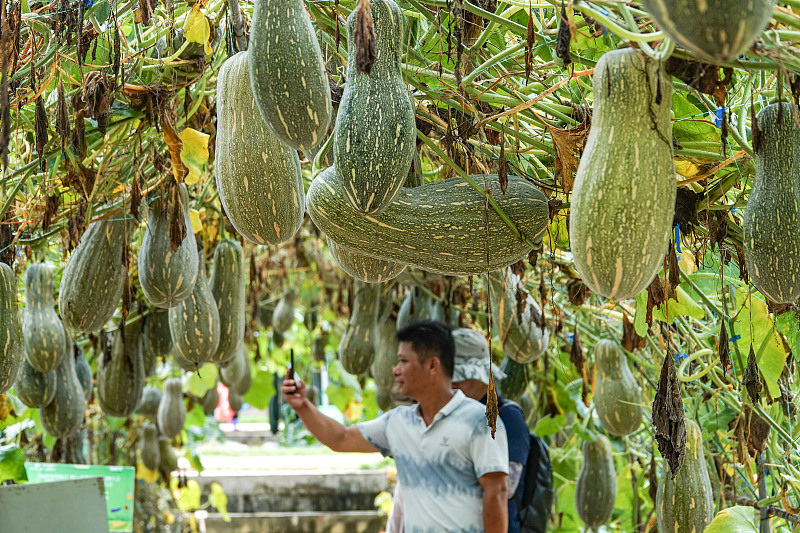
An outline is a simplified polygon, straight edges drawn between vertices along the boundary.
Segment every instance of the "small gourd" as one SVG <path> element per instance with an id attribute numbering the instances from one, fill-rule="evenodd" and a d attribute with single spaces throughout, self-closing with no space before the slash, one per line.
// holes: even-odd
<path id="1" fill-rule="evenodd" d="M 127 417 L 134 413 L 140 402 L 145 384 L 144 367 L 143 362 L 141 324 L 135 323 L 126 326 L 124 330 L 120 329 L 114 332 L 109 355 L 101 355 L 97 371 L 97 398 L 101 408 L 106 415 L 117 417 Z"/>
<path id="2" fill-rule="evenodd" d="M 229 389 L 229 402 L 231 410 L 235 413 L 238 414 L 243 404 L 243 396 L 238 392 L 234 389 Z"/>
<path id="3" fill-rule="evenodd" d="M 241 245 L 237 242 L 227 238 L 218 244 L 214 254 L 213 269 L 209 282 L 211 291 L 217 306 L 220 328 L 220 339 L 217 350 L 210 359 L 214 363 L 221 364 L 233 359 L 244 343 L 245 321 L 245 302 L 246 274 L 244 268 L 244 257 Z"/>
<path id="4" fill-rule="evenodd" d="M 232 388 L 240 395 L 243 397 L 248 393 L 252 385 L 252 371 L 249 357 L 245 356 L 245 367 L 239 380 L 234 383 Z"/>
<path id="5" fill-rule="evenodd" d="M 205 394 L 202 400 L 202 404 L 203 410 L 206 415 L 212 415 L 215 409 L 219 403 L 219 395 L 216 382 Z"/>
<path id="6" fill-rule="evenodd" d="M 88 401 L 91 396 L 93 387 L 93 375 L 89 364 L 82 349 L 75 343 L 73 351 L 75 368 L 79 381 L 84 392 L 85 399 Z M 65 334 L 69 336 L 69 334 L 65 329 Z"/>
<path id="7" fill-rule="evenodd" d="M 186 417 L 186 408 L 183 400 L 182 385 L 180 378 L 170 378 L 165 381 L 162 399 L 159 405 L 157 415 L 158 426 L 162 434 L 168 438 L 173 439 L 178 436 L 183 429 Z"/>
<path id="8" fill-rule="evenodd" d="M 154 471 L 158 471 L 161 462 L 159 440 L 157 428 L 152 424 L 144 424 L 142 432 L 141 443 L 141 458 L 144 465 L 149 469 Z"/>
<path id="9" fill-rule="evenodd" d="M 610 340 L 601 340 L 596 344 L 594 352 L 595 356 L 596 372 L 594 402 L 599 419 L 604 429 L 615 436 L 623 436 L 631 434 L 641 425 L 642 411 L 640 405 L 642 401 L 641 389 L 636 382 L 628 366 L 627 358 L 619 344 Z"/>
<path id="10" fill-rule="evenodd" d="M 656 514 L 658 530 L 673 533 L 693 533 L 703 531 L 714 517 L 714 502 L 713 493 L 702 445 L 703 435 L 697 423 L 690 419 L 685 419 L 686 435 L 686 448 L 684 460 L 678 474 L 674 477 L 666 464 L 661 476 L 656 493 Z"/>
<path id="11" fill-rule="evenodd" d="M 220 381 L 226 386 L 230 388 L 243 377 L 245 371 L 249 369 L 246 350 L 243 347 L 238 349 L 233 359 L 225 366 L 220 369 Z"/>
<path id="12" fill-rule="evenodd" d="M 355 292 L 353 299 L 352 311 L 347 329 L 340 341 L 338 351 L 342 366 L 349 374 L 358 375 L 366 373 L 369 369 L 375 355 L 377 322 L 377 317 L 380 295 L 380 285 L 354 281 L 353 285 Z"/>
<path id="13" fill-rule="evenodd" d="M 175 251 L 172 247 L 171 228 L 172 211 L 163 197 L 156 198 L 149 207 L 147 222 L 138 257 L 138 274 L 142 291 L 149 302 L 159 308 L 172 308 L 190 296 L 197 276 L 199 261 L 189 214 L 189 198 L 185 183 L 181 184 L 178 191 L 173 192 L 173 201 L 180 199 L 181 211 L 179 216 L 183 217 L 186 229 L 184 237 Z"/>
<path id="14" fill-rule="evenodd" d="M 47 372 L 55 369 L 66 352 L 66 342 L 64 328 L 54 308 L 53 291 L 53 276 L 52 271 L 46 263 L 34 263 L 27 268 L 25 274 L 26 304 L 23 314 L 23 329 L 26 357 L 31 366 L 40 372 Z"/>
<path id="15" fill-rule="evenodd" d="M 272 316 L 272 326 L 274 331 L 278 333 L 284 333 L 290 329 L 295 320 L 294 311 L 295 290 L 289 289 L 281 298 L 276 306 Z"/>
<path id="16" fill-rule="evenodd" d="M 5 393 L 15 383 L 25 356 L 24 351 L 24 343 L 17 296 L 17 280 L 13 270 L 7 264 L 0 262 L 0 394 Z"/>
<path id="17" fill-rule="evenodd" d="M 152 361 L 151 364 L 154 370 L 158 357 L 164 358 L 173 350 L 173 344 L 169 327 L 169 315 L 168 310 L 156 308 L 144 318 L 144 330 L 143 328 L 144 341 L 143 350 Z"/>
<path id="18" fill-rule="evenodd" d="M 159 469 L 162 474 L 167 475 L 178 469 L 178 460 L 169 439 L 161 435 L 158 440 L 160 461 L 159 465 Z"/>
<path id="19" fill-rule="evenodd" d="M 44 372 L 40 372 L 33 368 L 27 360 L 23 360 L 19 374 L 14 384 L 14 390 L 17 396 L 27 407 L 36 408 L 40 408 L 49 404 L 54 398 L 57 390 L 56 375 L 55 370 Z"/>
<path id="20" fill-rule="evenodd" d="M 405 28 L 403 11 L 393 0 L 369 0 L 374 29 L 376 57 L 370 73 L 358 72 L 356 57 L 355 33 L 360 7 L 353 10 L 347 20 L 348 44 L 348 65 L 344 90 L 338 108 L 333 146 L 337 174 L 348 203 L 359 213 L 373 215 L 381 213 L 395 198 L 404 184 L 416 150 L 415 110 L 403 77 L 401 65 Z"/>
<path id="21" fill-rule="evenodd" d="M 800 127 L 795 124 L 796 107 L 792 104 L 784 102 L 770 105 L 761 110 L 757 117 L 759 136 L 756 155 L 756 173 L 742 221 L 743 245 L 748 273 L 755 286 L 764 296 L 777 303 L 792 303 L 800 298 Z"/>
<path id="22" fill-rule="evenodd" d="M 55 369 L 56 383 L 56 393 L 53 401 L 40 409 L 40 418 L 43 426 L 49 435 L 58 438 L 66 437 L 79 429 L 84 419 L 84 412 L 86 404 L 84 392 L 76 374 L 72 354 L 73 347 L 71 338 L 67 337 L 67 352 L 62 356 L 60 365 Z"/>
<path id="23" fill-rule="evenodd" d="M 90 223 L 68 261 L 62 275 L 58 301 L 60 316 L 65 325 L 72 330 L 84 332 L 93 332 L 102 328 L 112 317 L 122 297 L 127 270 L 122 261 L 123 246 L 127 239 L 127 228 L 130 223 L 121 214 L 110 214 L 106 218 Z"/>
<path id="24" fill-rule="evenodd" d="M 671 232 L 677 191 L 672 148 L 672 128 L 670 114 L 672 99 L 672 81 L 658 63 L 633 47 L 603 53 L 595 68 L 593 80 L 594 106 L 591 128 L 575 179 L 571 200 L 569 227 L 570 244 L 575 266 L 583 281 L 598 294 L 617 301 L 633 297 L 649 286 L 662 264 Z"/>
<path id="25" fill-rule="evenodd" d="M 143 391 L 142 398 L 138 407 L 137 406 L 137 411 L 149 419 L 154 420 L 156 419 L 159 406 L 162 398 L 162 394 L 161 390 L 153 386 L 146 386 Z"/>
<path id="26" fill-rule="evenodd" d="M 616 498 L 616 477 L 610 441 L 603 435 L 598 435 L 594 442 L 587 441 L 583 442 L 583 453 L 584 461 L 575 487 L 575 501 L 577 513 L 586 526 L 595 529 L 606 523 L 612 515 Z"/>
<path id="27" fill-rule="evenodd" d="M 171 336 L 177 353 L 185 359 L 195 364 L 195 370 L 205 362 L 210 360 L 217 350 L 220 340 L 220 319 L 216 302 L 206 279 L 205 268 L 201 265 L 191 296 L 169 310 L 169 320 Z"/>
<path id="28" fill-rule="evenodd" d="M 390 313 L 381 313 L 376 323 L 376 330 L 374 347 L 375 355 L 370 367 L 372 376 L 379 388 L 388 394 L 394 383 L 393 369 L 399 360 L 397 355 L 399 344 L 395 337 L 395 333 L 397 330 L 397 323 Z"/>

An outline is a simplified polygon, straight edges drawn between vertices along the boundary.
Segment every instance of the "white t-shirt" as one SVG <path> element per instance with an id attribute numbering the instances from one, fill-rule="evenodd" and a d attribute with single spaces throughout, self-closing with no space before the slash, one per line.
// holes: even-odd
<path id="1" fill-rule="evenodd" d="M 484 405 L 467 397 L 459 390 L 453 397 L 435 416 L 430 426 L 426 426 L 417 405 L 397 407 L 374 420 L 358 424 L 357 427 L 363 436 L 384 455 L 393 455 L 397 466 L 399 480 L 403 487 L 403 503 L 404 533 L 479 533 L 483 533 L 483 490 L 477 478 L 492 472 L 508 473 L 508 451 L 505 427 L 498 416 L 497 431 L 493 440 L 486 422 Z"/>

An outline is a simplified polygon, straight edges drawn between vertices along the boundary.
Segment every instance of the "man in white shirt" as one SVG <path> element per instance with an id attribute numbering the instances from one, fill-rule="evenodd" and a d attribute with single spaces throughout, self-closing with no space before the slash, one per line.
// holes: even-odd
<path id="1" fill-rule="evenodd" d="M 417 320 L 397 331 L 398 363 L 393 370 L 399 393 L 415 399 L 415 405 L 397 407 L 374 420 L 347 427 L 322 414 L 307 400 L 305 383 L 289 379 L 283 380 L 282 391 L 286 402 L 293 407 L 309 431 L 321 442 L 335 451 L 378 452 L 395 457 L 403 494 L 404 533 L 454 532 L 469 533 L 506 533 L 508 525 L 507 492 L 508 453 L 505 429 L 499 418 L 494 440 L 487 425 L 483 405 L 453 390 L 454 344 L 449 326 L 439 321 Z"/>

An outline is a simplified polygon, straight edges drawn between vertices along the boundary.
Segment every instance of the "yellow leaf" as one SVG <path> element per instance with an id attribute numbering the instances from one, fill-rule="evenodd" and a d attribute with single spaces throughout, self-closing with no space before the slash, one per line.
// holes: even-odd
<path id="1" fill-rule="evenodd" d="M 145 466 L 140 457 L 137 461 L 136 470 L 136 479 L 142 480 L 148 483 L 154 483 L 159 479 L 159 475 L 158 471 L 151 470 Z"/>
<path id="2" fill-rule="evenodd" d="M 692 162 L 687 160 L 679 159 L 674 160 L 676 170 L 680 175 L 687 178 L 691 178 L 698 174 L 699 168 Z"/>
<path id="3" fill-rule="evenodd" d="M 208 144 L 209 142 L 209 135 L 190 128 L 185 128 L 178 136 L 182 142 L 182 148 L 180 154 L 180 159 L 189 171 L 184 180 L 188 187 L 197 183 L 202 175 L 203 169 L 209 158 Z"/>
<path id="4" fill-rule="evenodd" d="M 203 226 L 200 217 L 199 211 L 195 209 L 190 209 L 190 217 L 193 233 L 196 234 L 201 231 Z"/>
<path id="5" fill-rule="evenodd" d="M 351 421 L 355 421 L 360 419 L 363 413 L 364 409 L 364 403 L 356 401 L 351 399 L 347 404 L 343 413 L 347 419 Z"/>
<path id="6" fill-rule="evenodd" d="M 377 494 L 374 500 L 374 504 L 378 509 L 378 514 L 381 516 L 388 516 L 392 510 L 393 506 L 393 494 L 387 491 L 384 491 Z"/>
<path id="7" fill-rule="evenodd" d="M 212 482 L 210 486 L 209 503 L 216 508 L 219 513 L 221 514 L 223 521 L 228 522 L 232 521 L 227 512 L 227 507 L 228 499 L 221 485 L 217 482 Z"/>
<path id="8" fill-rule="evenodd" d="M 201 507 L 201 489 L 196 480 L 187 480 L 185 487 L 179 487 L 179 479 L 175 477 L 170 479 L 170 488 L 179 510 L 186 512 L 193 511 Z"/>
<path id="9" fill-rule="evenodd" d="M 212 50 L 209 45 L 209 41 L 211 33 L 210 23 L 207 17 L 200 11 L 199 4 L 195 3 L 186 18 L 183 29 L 185 39 L 189 42 L 193 42 L 203 44 L 206 55 L 212 54 Z"/>

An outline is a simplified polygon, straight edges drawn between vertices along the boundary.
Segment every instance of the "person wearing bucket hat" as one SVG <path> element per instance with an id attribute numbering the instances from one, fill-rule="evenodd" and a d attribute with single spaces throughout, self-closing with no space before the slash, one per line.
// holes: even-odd
<path id="1" fill-rule="evenodd" d="M 486 404 L 489 381 L 490 363 L 490 351 L 488 343 L 482 332 L 468 328 L 459 328 L 452 331 L 455 344 L 455 359 L 452 383 L 454 389 L 460 389 L 466 396 Z M 521 501 L 523 485 L 520 481 L 524 478 L 524 469 L 530 449 L 530 432 L 521 409 L 512 402 L 508 402 L 507 408 L 503 408 L 506 400 L 498 394 L 499 415 L 506 429 L 509 455 L 508 496 L 509 533 L 518 533 L 521 527 L 517 502 Z M 492 363 L 491 372 L 495 382 L 506 378 L 505 373 Z"/>

